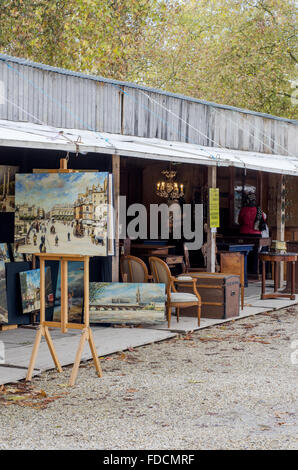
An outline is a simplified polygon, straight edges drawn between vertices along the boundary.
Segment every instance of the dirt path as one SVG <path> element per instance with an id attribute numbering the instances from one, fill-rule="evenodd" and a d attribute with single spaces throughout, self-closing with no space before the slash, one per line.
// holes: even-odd
<path id="1" fill-rule="evenodd" d="M 92 363 L 87 363 L 80 368 L 77 384 L 72 390 L 67 385 L 70 369 L 66 369 L 61 375 L 49 371 L 33 381 L 33 390 L 20 385 L 18 389 L 6 387 L 0 394 L 0 449 L 25 448 L 44 449 L 206 449 L 297 449 L 297 367 L 291 360 L 293 341 L 298 339 L 297 322 L 298 308 L 292 307 L 272 314 L 260 315 L 203 330 L 190 335 L 143 347 L 102 359 L 104 376 L 101 380 L 96 377 Z"/>

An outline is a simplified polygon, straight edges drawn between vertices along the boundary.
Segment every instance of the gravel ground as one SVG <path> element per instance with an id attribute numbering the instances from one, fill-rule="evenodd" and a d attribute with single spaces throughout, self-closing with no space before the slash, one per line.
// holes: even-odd
<path id="1" fill-rule="evenodd" d="M 6 386 L 0 397 L 0 449 L 223 449 L 297 449 L 297 366 L 291 363 L 291 342 L 298 338 L 297 329 L 297 306 L 270 314 L 265 314 L 209 328 L 189 335 L 142 347 L 101 359 L 104 375 L 102 379 L 96 377 L 92 363 L 84 363 L 80 369 L 76 386 L 72 388 L 66 386 L 71 368 L 66 368 L 61 375 L 53 371 L 44 373 L 33 381 L 32 399 L 19 399 L 15 388 Z M 24 383 L 17 387 L 27 387 Z"/>

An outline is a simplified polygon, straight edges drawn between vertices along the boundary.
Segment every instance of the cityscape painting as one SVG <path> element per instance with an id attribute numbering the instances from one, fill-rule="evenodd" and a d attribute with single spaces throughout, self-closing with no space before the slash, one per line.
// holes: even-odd
<path id="1" fill-rule="evenodd" d="M 5 264 L 3 260 L 0 260 L 0 324 L 3 323 L 8 323 L 8 314 L 7 301 L 6 280 L 6 275 Z"/>
<path id="2" fill-rule="evenodd" d="M 120 324 L 124 323 L 131 324 L 150 324 L 163 323 L 165 320 L 165 284 L 150 283 L 113 283 L 91 282 L 89 289 L 89 297 L 90 323 L 115 323 Z"/>
<path id="3" fill-rule="evenodd" d="M 36 269 L 32 270 L 26 271 L 20 273 L 20 280 L 22 303 L 23 314 L 26 314 L 38 311 L 40 308 L 40 269 Z M 45 307 L 48 308 L 53 306 L 54 299 L 52 287 L 51 272 L 50 266 L 45 269 Z"/>
<path id="4" fill-rule="evenodd" d="M 4 261 L 5 263 L 10 262 L 10 260 L 9 247 L 7 243 L 0 243 L 0 259 Z"/>
<path id="5" fill-rule="evenodd" d="M 107 256 L 108 186 L 108 173 L 92 172 L 77 172 L 75 173 L 46 173 L 16 174 L 15 221 L 15 242 L 19 244 L 18 252 L 23 253 L 30 253 L 43 252 L 63 254 L 79 254 L 93 256 Z"/>
<path id="6" fill-rule="evenodd" d="M 68 321 L 70 322 L 81 323 L 82 321 L 83 301 L 84 287 L 84 264 L 81 262 L 68 262 Z M 61 322 L 61 285 L 60 266 L 59 262 L 59 269 L 56 289 L 54 306 L 53 321 Z"/>
<path id="7" fill-rule="evenodd" d="M 15 174 L 20 168 L 16 166 L 8 166 L 0 165 L 0 212 L 14 212 L 15 208 Z"/>

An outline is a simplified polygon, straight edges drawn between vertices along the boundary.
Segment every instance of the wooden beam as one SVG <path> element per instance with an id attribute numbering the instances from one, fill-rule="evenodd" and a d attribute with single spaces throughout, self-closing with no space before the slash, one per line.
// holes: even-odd
<path id="1" fill-rule="evenodd" d="M 213 273 L 215 272 L 216 260 L 216 232 L 212 232 L 210 227 L 209 208 L 209 188 L 216 188 L 217 180 L 217 166 L 209 166 L 208 169 L 208 221 L 207 244 L 207 271 Z"/>
<path id="2" fill-rule="evenodd" d="M 276 237 L 278 241 L 285 241 L 285 179 L 284 175 L 276 174 L 276 186 L 277 190 L 276 195 L 276 218 L 277 230 Z M 284 279 L 284 264 L 282 261 L 279 265 L 279 287 L 282 288 Z"/>
<path id="3" fill-rule="evenodd" d="M 118 200 L 120 193 L 120 155 L 112 155 L 112 170 L 113 174 L 114 194 L 114 203 L 115 225 L 115 253 L 112 259 L 112 282 L 119 282 L 119 207 Z"/>

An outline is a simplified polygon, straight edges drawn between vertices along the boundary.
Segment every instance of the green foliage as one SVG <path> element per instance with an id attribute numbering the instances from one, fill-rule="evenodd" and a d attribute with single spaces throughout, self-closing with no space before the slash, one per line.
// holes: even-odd
<path id="1" fill-rule="evenodd" d="M 109 78 L 131 81 L 208 100 L 292 118 L 297 118 L 297 104 L 291 98 L 297 85 L 297 2 L 292 0 L 86 0 L 2 0 L 0 4 L 0 52 L 78 71 L 86 71 Z"/>

